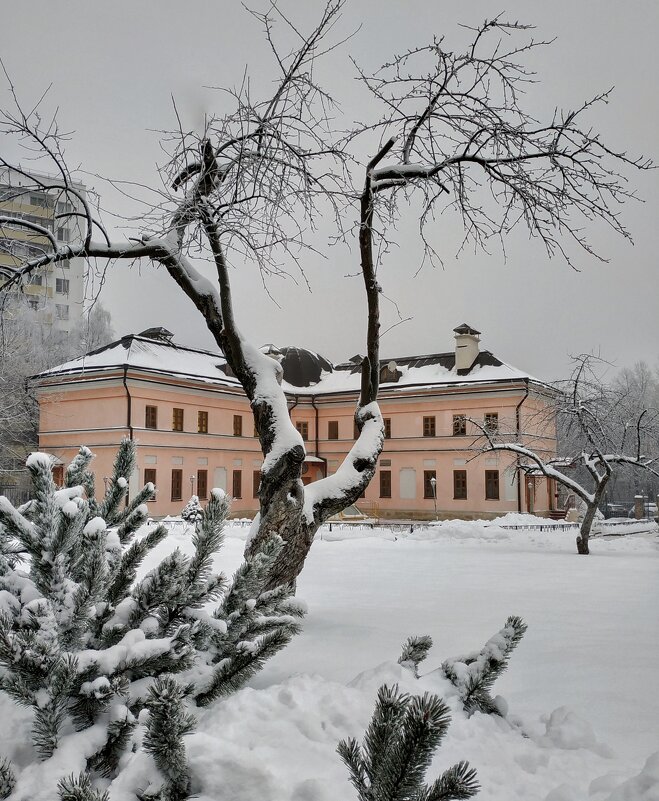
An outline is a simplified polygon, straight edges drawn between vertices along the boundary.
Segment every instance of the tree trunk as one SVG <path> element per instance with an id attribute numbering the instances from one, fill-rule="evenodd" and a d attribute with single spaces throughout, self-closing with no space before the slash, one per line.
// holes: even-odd
<path id="1" fill-rule="evenodd" d="M 611 474 L 609 472 L 601 477 L 592 501 L 593 502 L 588 504 L 586 513 L 580 527 L 580 534 L 576 537 L 577 552 L 581 555 L 589 555 L 589 542 L 590 532 L 600 503 L 603 496 Z"/>
<path id="2" fill-rule="evenodd" d="M 597 508 L 595 504 L 589 506 L 580 527 L 580 534 L 576 537 L 577 552 L 581 555 L 589 555 L 589 540 L 590 532 Z"/>

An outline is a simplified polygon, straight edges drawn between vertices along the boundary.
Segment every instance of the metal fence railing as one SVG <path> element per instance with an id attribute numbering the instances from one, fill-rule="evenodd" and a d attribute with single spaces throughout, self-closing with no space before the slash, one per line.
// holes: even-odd
<path id="1" fill-rule="evenodd" d="M 15 486 L 6 486 L 0 485 L 0 496 L 5 496 L 14 507 L 20 506 L 26 503 L 30 498 L 30 492 L 28 489 L 18 488 Z"/>

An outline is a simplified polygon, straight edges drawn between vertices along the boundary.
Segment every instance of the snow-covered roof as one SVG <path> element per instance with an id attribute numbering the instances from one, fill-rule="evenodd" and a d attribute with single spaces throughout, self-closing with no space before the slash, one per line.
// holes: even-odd
<path id="1" fill-rule="evenodd" d="M 221 353 L 195 349 L 139 335 L 129 335 L 102 348 L 43 372 L 33 378 L 39 382 L 62 377 L 76 377 L 127 369 L 239 388 L 239 382 L 231 373 Z M 412 387 L 425 388 L 522 381 L 542 383 L 527 373 L 502 362 L 489 351 L 481 351 L 473 366 L 467 374 L 456 372 L 454 352 L 381 359 L 381 369 L 395 361 L 397 381 L 387 381 L 388 373 L 384 372 L 381 387 L 388 392 L 403 392 Z M 334 366 L 325 358 L 311 351 L 292 347 L 282 347 L 284 375 L 283 388 L 287 393 L 299 395 L 316 395 L 359 392 L 361 379 L 360 366 L 353 360 Z"/>
<path id="2" fill-rule="evenodd" d="M 34 377 L 37 380 L 67 376 L 74 376 L 115 371 L 126 367 L 137 370 L 239 387 L 239 381 L 234 377 L 226 374 L 226 361 L 221 354 L 182 346 L 159 339 L 137 335 L 127 335 L 121 339 L 78 358 L 72 360 L 45 371 Z"/>

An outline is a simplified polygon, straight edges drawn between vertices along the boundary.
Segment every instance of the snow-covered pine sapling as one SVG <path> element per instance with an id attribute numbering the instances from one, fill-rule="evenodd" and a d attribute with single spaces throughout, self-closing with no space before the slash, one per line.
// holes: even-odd
<path id="1" fill-rule="evenodd" d="M 14 789 L 16 782 L 15 774 L 10 761 L 4 758 L 0 758 L 0 799 L 4 799 L 8 797 Z"/>
<path id="2" fill-rule="evenodd" d="M 120 444 L 113 466 L 112 475 L 109 480 L 106 493 L 102 501 L 98 504 L 97 515 L 104 519 L 108 526 L 120 526 L 138 509 L 154 497 L 155 491 L 154 485 L 149 482 L 141 489 L 129 503 L 122 508 L 121 504 L 128 495 L 128 483 L 135 469 L 136 461 L 136 448 L 134 440 L 124 439 Z"/>
<path id="3" fill-rule="evenodd" d="M 444 661 L 441 667 L 444 674 L 458 690 L 465 710 L 469 715 L 476 711 L 506 716 L 505 702 L 498 698 L 492 698 L 490 691 L 495 681 L 507 668 L 510 655 L 527 630 L 527 626 L 519 616 L 512 616 L 507 619 L 505 626 L 499 632 L 489 639 L 481 650 L 467 655 Z"/>
<path id="4" fill-rule="evenodd" d="M 450 716 L 447 705 L 438 696 L 427 693 L 422 696 L 410 696 L 400 692 L 397 685 L 390 687 L 384 685 L 379 689 L 373 715 L 361 746 L 353 738 L 339 742 L 337 751 L 348 768 L 351 782 L 357 791 L 359 801 L 446 801 L 471 798 L 479 789 L 475 770 L 466 762 L 460 762 L 445 772 L 429 786 L 424 783 L 425 773 L 449 726 Z"/>
<path id="5" fill-rule="evenodd" d="M 61 779 L 58 785 L 59 801 L 109 801 L 109 795 L 107 791 L 102 792 L 94 789 L 89 775 L 85 773 L 81 773 L 77 776 L 73 775 Z"/>
<path id="6" fill-rule="evenodd" d="M 146 751 L 151 754 L 165 781 L 157 796 L 145 796 L 145 798 L 153 797 L 159 801 L 185 801 L 189 796 L 190 780 L 185 749 L 182 738 L 194 729 L 195 718 L 185 710 L 185 690 L 170 676 L 158 677 L 149 691 L 146 706 L 149 712 L 146 725 L 146 732 L 143 743 Z"/>
<path id="7" fill-rule="evenodd" d="M 410 636 L 403 646 L 402 653 L 398 660 L 399 664 L 409 667 L 413 670 L 415 676 L 418 677 L 418 667 L 421 662 L 425 660 L 433 643 L 431 637 L 426 635 L 420 636 Z"/>
<path id="8" fill-rule="evenodd" d="M 216 698 L 233 693 L 261 669 L 264 662 L 288 644 L 293 636 L 300 631 L 299 619 L 305 615 L 305 607 L 293 597 L 293 590 L 287 586 L 280 586 L 273 590 L 264 591 L 272 568 L 284 544 L 281 538 L 273 536 L 262 542 L 259 550 L 245 560 L 235 573 L 232 583 L 210 621 L 210 652 L 214 668 L 199 691 L 195 690 L 195 699 L 199 705 L 206 705 Z"/>
<path id="9" fill-rule="evenodd" d="M 188 523 L 196 526 L 201 521 L 203 514 L 203 510 L 197 496 L 193 494 L 181 512 L 181 518 Z"/>
<path id="10" fill-rule="evenodd" d="M 166 735 L 176 738 L 169 762 L 156 759 L 165 781 L 159 799 L 185 797 L 181 771 L 174 767 L 185 759 L 180 740 L 192 721 L 174 708 L 181 701 L 173 679 L 153 684 L 166 674 L 177 674 L 192 704 L 203 705 L 240 687 L 297 632 L 303 611 L 287 586 L 265 593 L 267 577 L 283 544 L 278 536 L 266 541 L 238 570 L 231 585 L 213 570 L 213 559 L 221 544 L 230 501 L 222 490 L 214 490 L 191 539 L 192 555 L 175 549 L 139 581 L 135 573 L 146 556 L 167 534 L 162 525 L 137 538 L 135 518 L 145 518 L 144 498 L 154 493 L 151 484 L 128 505 L 121 508 L 126 489 L 121 472 L 131 473 L 135 449 L 125 442 L 115 464 L 114 478 L 103 501 L 92 504 L 85 494 L 94 488 L 87 476 L 91 452 L 82 448 L 66 475 L 70 481 L 75 475 L 85 484 L 57 489 L 52 479 L 51 456 L 34 453 L 27 462 L 34 484 L 34 499 L 23 508 L 29 519 L 4 498 L 0 499 L 0 666 L 4 667 L 0 689 L 33 712 L 33 743 L 41 759 L 48 759 L 68 733 L 93 728 L 96 751 L 88 755 L 84 775 L 60 780 L 60 798 L 95 801 L 104 797 L 95 790 L 95 779 L 115 779 L 123 755 L 140 745 L 135 731 L 142 711 L 150 705 L 153 722 L 169 702 L 171 721 L 179 721 Z M 0 791 L 12 784 L 12 768 L 6 763 L 0 764 Z M 154 721 L 148 741 L 155 758 L 159 735 Z M 105 508 L 115 523 L 112 530 L 98 513 Z M 23 564 L 17 563 L 16 548 L 30 556 Z"/>

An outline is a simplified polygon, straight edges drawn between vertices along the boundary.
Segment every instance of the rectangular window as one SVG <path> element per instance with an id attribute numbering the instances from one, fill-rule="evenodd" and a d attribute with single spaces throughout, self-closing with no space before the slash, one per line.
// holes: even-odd
<path id="1" fill-rule="evenodd" d="M 69 242 L 70 238 L 70 233 L 68 229 L 64 227 L 57 227 L 57 240 L 64 242 Z"/>
<path id="2" fill-rule="evenodd" d="M 383 419 L 384 427 L 384 438 L 386 439 L 390 439 L 391 437 L 391 418 L 385 418 Z"/>
<path id="3" fill-rule="evenodd" d="M 57 266 L 63 269 L 69 269 L 70 267 L 70 261 L 67 259 L 65 259 L 58 262 L 57 261 Z"/>
<path id="4" fill-rule="evenodd" d="M 181 408 L 173 408 L 172 427 L 172 431 L 184 431 L 184 410 Z"/>
<path id="5" fill-rule="evenodd" d="M 436 420 L 434 416 L 423 417 L 423 437 L 436 437 Z"/>
<path id="6" fill-rule="evenodd" d="M 486 429 L 489 433 L 494 433 L 498 432 L 499 428 L 499 417 L 498 413 L 486 413 L 484 417 L 484 425 Z"/>
<path id="7" fill-rule="evenodd" d="M 54 206 L 54 199 L 46 194 L 29 194 L 29 201 L 30 205 L 31 205 L 46 209 L 52 209 Z"/>
<path id="8" fill-rule="evenodd" d="M 67 202 L 58 202 L 56 208 L 58 214 L 70 214 L 73 210 L 73 205 Z"/>
<path id="9" fill-rule="evenodd" d="M 56 278 L 56 294 L 62 294 L 69 295 L 69 279 Z"/>
<path id="10" fill-rule="evenodd" d="M 499 483 L 499 470 L 485 470 L 485 498 L 488 500 L 499 500 L 500 496 Z"/>
<path id="11" fill-rule="evenodd" d="M 242 470 L 234 470 L 232 474 L 232 494 L 234 498 L 240 499 L 242 496 Z"/>
<path id="12" fill-rule="evenodd" d="M 208 411 L 198 411 L 198 433 L 208 433 Z"/>
<path id="13" fill-rule="evenodd" d="M 391 470 L 379 470 L 380 494 L 380 498 L 391 498 Z"/>
<path id="14" fill-rule="evenodd" d="M 156 469 L 152 468 L 146 468 L 144 471 L 144 481 L 145 485 L 149 483 L 153 484 L 155 488 L 156 482 Z"/>
<path id="15" fill-rule="evenodd" d="M 56 304 L 56 315 L 57 319 L 62 320 L 69 320 L 69 305 L 62 305 Z"/>
<path id="16" fill-rule="evenodd" d="M 183 476 L 183 471 L 180 469 L 173 469 L 171 472 L 171 501 L 182 501 Z"/>
<path id="17" fill-rule="evenodd" d="M 308 441 L 308 422 L 304 421 L 300 421 L 296 423 L 296 428 L 304 441 Z"/>
<path id="18" fill-rule="evenodd" d="M 204 500 L 208 498 L 208 471 L 204 469 L 197 471 L 197 495 L 199 499 Z"/>
<path id="19" fill-rule="evenodd" d="M 40 286 L 43 285 L 43 274 L 37 273 L 30 275 L 29 280 L 29 284 L 36 285 Z"/>
<path id="20" fill-rule="evenodd" d="M 259 487 L 260 487 L 261 474 L 260 470 L 253 470 L 253 497 L 258 498 Z"/>
<path id="21" fill-rule="evenodd" d="M 233 415 L 233 436 L 239 437 L 242 436 L 242 415 Z M 241 497 L 239 496 L 235 496 L 235 493 L 233 497 Z"/>
<path id="22" fill-rule="evenodd" d="M 147 405 L 145 408 L 145 428 L 152 429 L 157 429 L 157 407 Z"/>
<path id="23" fill-rule="evenodd" d="M 424 470 L 424 499 L 434 499 L 436 496 L 436 470 Z"/>
<path id="24" fill-rule="evenodd" d="M 339 425 L 338 421 L 328 421 L 328 440 L 339 440 Z"/>
<path id="25" fill-rule="evenodd" d="M 466 436 L 466 419 L 464 415 L 453 415 L 453 436 Z"/>
<path id="26" fill-rule="evenodd" d="M 454 499 L 467 499 L 467 470 L 453 470 L 454 494 Z"/>

